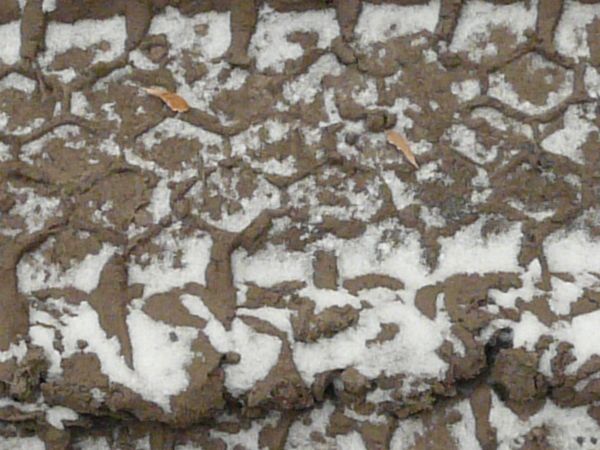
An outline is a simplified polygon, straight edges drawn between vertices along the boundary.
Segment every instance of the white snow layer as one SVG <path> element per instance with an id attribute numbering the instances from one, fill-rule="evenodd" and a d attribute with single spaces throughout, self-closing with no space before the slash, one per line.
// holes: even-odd
<path id="1" fill-rule="evenodd" d="M 225 385 L 230 393 L 236 396 L 242 394 L 252 388 L 255 382 L 265 377 L 276 363 L 278 359 L 282 344 L 279 339 L 269 335 L 256 332 L 239 319 L 235 319 L 230 330 L 226 330 L 222 323 L 209 311 L 200 298 L 189 295 L 182 295 L 182 302 L 189 312 L 204 319 L 208 322 L 204 330 L 210 341 L 217 351 L 224 353 L 231 351 L 239 353 L 241 357 L 238 364 L 225 366 Z"/>
<path id="2" fill-rule="evenodd" d="M 91 49 L 94 53 L 92 64 L 113 60 L 124 52 L 126 36 L 125 20 L 124 16 L 116 16 L 109 19 L 101 20 L 79 20 L 72 24 L 56 22 L 50 22 L 47 26 L 45 36 L 46 51 L 40 56 L 40 64 L 45 70 L 59 75 L 63 82 L 68 83 L 76 76 L 75 72 L 72 68 L 54 72 L 48 68 L 56 56 L 61 54 L 72 48 Z"/>
<path id="3" fill-rule="evenodd" d="M 43 257 L 43 251 L 54 243 L 54 238 L 49 238 L 40 248 L 21 259 L 17 267 L 18 286 L 21 293 L 30 294 L 37 290 L 57 288 L 73 287 L 84 292 L 89 293 L 97 287 L 102 268 L 115 252 L 117 247 L 104 243 L 98 254 L 89 254 L 81 261 L 64 270 L 57 263 L 49 264 Z"/>
<path id="4" fill-rule="evenodd" d="M 570 105 L 564 115 L 564 126 L 547 137 L 542 141 L 541 145 L 544 150 L 557 154 L 562 155 L 578 163 L 583 164 L 584 160 L 583 154 L 581 147 L 586 141 L 590 133 L 598 130 L 593 121 L 595 117 L 594 104 L 587 105 Z"/>
<path id="5" fill-rule="evenodd" d="M 595 18 L 600 16 L 600 4 L 585 4 L 571 0 L 567 0 L 564 4 L 559 23 L 556 28 L 554 36 L 556 48 L 561 54 L 578 59 L 583 58 L 588 58 L 590 54 L 588 39 L 587 27 Z"/>
<path id="6" fill-rule="evenodd" d="M 86 301 L 77 306 L 70 306 L 63 303 L 63 315 L 60 322 L 45 313 L 32 310 L 32 324 L 40 324 L 31 327 L 32 342 L 43 347 L 50 360 L 55 362 L 50 368 L 50 376 L 58 376 L 61 372 L 59 363 L 61 358 L 67 358 L 81 351 L 77 343 L 82 340 L 88 343 L 84 351 L 96 354 L 100 362 L 102 372 L 113 382 L 119 383 L 141 395 L 144 399 L 157 403 L 166 411 L 170 411 L 170 397 L 179 393 L 187 387 L 189 379 L 185 369 L 194 357 L 199 356 L 191 352 L 191 345 L 198 333 L 198 329 L 187 327 L 177 327 L 153 320 L 138 309 L 131 309 L 127 317 L 127 323 L 133 351 L 133 370 L 127 365 L 122 355 L 120 346 L 116 337 L 108 338 L 104 329 L 100 326 L 98 314 Z M 56 328 L 63 336 L 64 351 L 60 354 L 53 347 L 54 332 L 50 327 Z M 48 330 L 45 336 L 39 334 L 40 329 Z M 171 339 L 173 333 L 177 336 L 176 340 Z"/>
<path id="7" fill-rule="evenodd" d="M 339 35 L 339 28 L 334 9 L 317 10 L 302 12 L 290 12 L 280 13 L 267 6 L 263 6 L 259 12 L 259 19 L 249 47 L 249 55 L 256 58 L 258 71 L 270 68 L 278 72 L 282 71 L 286 60 L 302 57 L 303 51 L 299 43 L 290 42 L 287 38 L 289 34 L 296 32 L 312 32 L 318 35 L 317 47 L 322 49 L 328 47 L 333 39 Z"/>
<path id="8" fill-rule="evenodd" d="M 520 250 L 521 225 L 512 225 L 504 231 L 486 238 L 481 237 L 481 230 L 486 218 L 482 219 L 458 231 L 454 236 L 440 239 L 441 249 L 438 268 L 432 273 L 424 263 L 422 247 L 415 232 L 402 229 L 396 222 L 385 223 L 381 226 L 369 226 L 363 236 L 352 240 L 328 241 L 328 246 L 337 252 L 340 276 L 345 279 L 371 273 L 381 273 L 400 279 L 405 283 L 406 289 L 400 292 L 378 289 L 361 293 L 360 300 L 368 300 L 374 307 L 361 311 L 358 323 L 328 339 L 323 338 L 315 343 L 293 343 L 293 355 L 295 363 L 305 381 L 310 384 L 317 373 L 331 369 L 355 367 L 367 376 L 375 377 L 382 372 L 389 374 L 406 373 L 416 376 L 441 377 L 448 365 L 436 355 L 435 350 L 446 339 L 452 340 L 447 316 L 439 313 L 435 321 L 428 320 L 413 305 L 416 289 L 459 273 L 485 273 L 497 271 L 519 272 L 517 257 Z M 300 280 L 310 285 L 297 293 L 314 301 L 316 314 L 330 306 L 347 304 L 360 308 L 359 298 L 341 291 L 318 290 L 311 285 L 313 271 L 311 254 L 288 252 L 282 247 L 270 246 L 249 256 L 244 250 L 235 251 L 232 262 L 235 282 L 241 291 L 248 281 L 261 286 L 270 286 L 285 281 Z M 393 340 L 367 348 L 366 341 L 379 334 L 381 322 L 398 323 L 400 331 Z M 384 237 L 385 231 L 392 229 L 402 232 L 401 244 L 390 244 Z"/>
<path id="9" fill-rule="evenodd" d="M 12 437 L 8 438 L 0 437 L 0 450 L 45 450 L 46 447 L 44 441 L 43 441 L 37 437 Z"/>
<path id="10" fill-rule="evenodd" d="M 537 14 L 537 1 L 530 2 L 528 7 L 525 2 L 519 2 L 507 5 L 497 5 L 481 0 L 470 0 L 463 5 L 460 18 L 454 33 L 449 49 L 454 52 L 466 51 L 471 60 L 479 63 L 484 56 L 493 56 L 497 54 L 497 49 L 495 45 L 488 41 L 492 30 L 498 28 L 508 29 L 516 38 L 517 44 L 525 42 L 525 31 L 535 29 Z"/>
<path id="11" fill-rule="evenodd" d="M 190 281 L 205 285 L 205 272 L 210 259 L 210 252 L 212 245 L 212 240 L 208 234 L 200 232 L 193 236 L 182 238 L 174 237 L 171 232 L 172 228 L 167 228 L 153 240 L 162 250 L 160 254 L 145 259 L 143 264 L 139 264 L 132 261 L 129 265 L 129 284 L 140 283 L 144 285 L 144 299 L 156 293 L 165 292 L 175 287 L 181 287 Z M 181 252 L 181 266 L 176 265 L 175 256 L 176 252 Z"/>
<path id="12" fill-rule="evenodd" d="M 14 21 L 6 24 L 0 25 L 0 42 L 3 42 L 0 46 L 0 62 L 7 64 L 15 64 L 20 59 L 20 47 L 21 43 L 20 32 L 20 21 Z"/>
<path id="13" fill-rule="evenodd" d="M 391 4 L 377 5 L 366 2 L 363 5 L 355 30 L 360 46 L 366 47 L 376 42 L 381 42 L 395 37 L 408 35 L 424 31 L 433 32 L 438 22 L 440 4 L 440 0 L 431 0 L 428 4 L 411 6 L 404 6 Z"/>

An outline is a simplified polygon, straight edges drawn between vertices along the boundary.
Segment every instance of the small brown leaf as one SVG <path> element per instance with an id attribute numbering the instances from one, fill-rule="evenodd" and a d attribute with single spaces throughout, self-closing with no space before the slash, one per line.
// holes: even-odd
<path id="1" fill-rule="evenodd" d="M 403 153 L 408 160 L 418 170 L 419 166 L 416 160 L 415 156 L 411 150 L 407 141 L 403 136 L 398 133 L 394 131 L 387 131 L 386 135 L 388 142 L 392 144 L 399 150 Z"/>
<path id="2" fill-rule="evenodd" d="M 184 112 L 188 111 L 190 107 L 186 101 L 182 97 L 175 93 L 173 93 L 161 87 L 152 87 L 143 89 L 149 94 L 159 98 L 172 110 L 176 112 Z"/>

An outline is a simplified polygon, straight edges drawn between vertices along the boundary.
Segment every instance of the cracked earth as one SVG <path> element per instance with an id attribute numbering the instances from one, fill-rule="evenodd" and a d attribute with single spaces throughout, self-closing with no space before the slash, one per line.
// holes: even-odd
<path id="1" fill-rule="evenodd" d="M 149 449 L 153 450 L 352 449 L 600 449 L 600 115 L 600 5 L 593 1 L 362 0 L 1 0 L 0 19 L 0 449 Z M 190 105 L 189 112 L 175 113 L 143 89 L 155 85 L 180 94 Z M 405 136 L 420 166 L 417 170 L 385 138 L 390 129 Z"/>

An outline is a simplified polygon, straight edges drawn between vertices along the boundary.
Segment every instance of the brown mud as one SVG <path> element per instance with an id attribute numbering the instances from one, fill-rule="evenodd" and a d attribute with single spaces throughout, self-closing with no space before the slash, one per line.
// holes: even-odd
<path id="1" fill-rule="evenodd" d="M 0 396 L 20 402 L 35 402 L 42 394 L 45 405 L 69 407 L 79 415 L 61 430 L 49 424 L 45 414 L 0 403 L 0 437 L 38 436 L 49 449 L 81 448 L 89 438 L 104 438 L 111 448 L 132 448 L 143 438 L 153 450 L 188 444 L 207 449 L 227 449 L 225 435 L 241 435 L 256 428 L 259 448 L 296 448 L 288 435 L 294 426 L 313 427 L 309 441 L 316 448 L 335 448 L 336 437 L 357 431 L 368 449 L 391 449 L 394 434 L 406 418 L 419 417 L 424 426 L 410 449 L 462 448 L 450 430 L 463 419 L 462 401 L 471 406 L 475 438 L 482 449 L 495 449 L 499 441 L 489 417 L 495 395 L 523 421 L 537 412 L 548 398 L 565 409 L 586 406 L 591 417 L 600 424 L 600 383 L 591 375 L 600 373 L 600 359 L 594 355 L 573 373 L 565 369 L 574 359 L 568 343 L 560 343 L 551 362 L 551 377 L 539 370 L 543 338 L 534 351 L 514 347 L 501 329 L 486 340 L 481 332 L 499 319 L 517 322 L 528 313 L 547 326 L 598 310 L 600 294 L 588 287 L 565 315 L 552 311 L 545 296 L 517 301 L 513 307 L 491 308 L 490 290 L 505 292 L 523 286 L 518 273 L 457 274 L 418 288 L 414 304 L 421 315 L 434 322 L 441 314 L 437 299 L 443 295 L 443 311 L 449 318 L 453 340 L 446 340 L 435 352 L 449 366 L 442 379 L 411 380 L 399 373 L 367 377 L 353 367 L 318 372 L 311 385 L 304 380 L 294 360 L 293 345 L 314 343 L 358 326 L 361 312 L 374 307 L 361 293 L 372 290 L 402 291 L 407 285 L 402 279 L 375 271 L 346 278 L 336 251 L 316 244 L 329 237 L 348 241 L 365 235 L 370 227 L 389 222 L 418 233 L 429 269 L 440 266 L 441 240 L 486 216 L 482 237 L 500 234 L 514 223 L 521 223 L 523 236 L 517 261 L 522 268 L 539 259 L 541 268 L 540 290 L 549 294 L 552 275 L 569 279 L 569 274 L 551 274 L 544 253 L 544 240 L 557 230 L 571 227 L 598 205 L 600 186 L 597 130 L 583 144 L 583 164 L 542 149 L 542 140 L 563 127 L 568 107 L 593 102 L 584 85 L 585 67 L 600 65 L 599 18 L 588 25 L 589 62 L 566 57 L 555 49 L 554 32 L 562 14 L 561 1 L 539 0 L 536 28 L 520 43 L 507 27 L 494 29 L 489 38 L 499 50 L 475 63 L 466 53 L 448 50 L 463 7 L 460 0 L 442 0 L 435 31 L 391 38 L 366 49 L 355 45 L 355 28 L 363 6 L 362 0 L 110 0 L 57 0 L 55 10 L 44 13 L 42 0 L 27 0 L 22 12 L 16 0 L 2 1 L 0 25 L 20 19 L 21 44 L 18 63 L 0 65 L 0 80 L 15 73 L 36 84 L 31 94 L 13 88 L 2 91 L 0 109 L 9 119 L 0 132 L 0 143 L 8 147 L 8 156 L 0 159 L 0 227 L 8 232 L 0 234 L 0 353 L 25 340 L 27 355 L 0 360 Z M 158 238 L 164 231 L 178 239 L 207 235 L 212 244 L 204 277 L 145 298 L 142 311 L 156 322 L 199 330 L 190 347 L 195 356 L 186 368 L 188 388 L 170 398 L 170 412 L 107 376 L 97 355 L 81 340 L 80 351 L 60 360 L 61 377 L 48 377 L 49 360 L 29 335 L 32 308 L 62 319 L 50 300 L 61 298 L 69 305 L 89 303 L 108 339 L 114 338 L 129 369 L 135 361 L 127 320 L 128 311 L 146 288 L 129 280 L 129 264 L 142 264 L 166 251 Z M 159 85 L 176 92 L 179 84 L 170 70 L 170 43 L 162 34 L 149 34 L 152 19 L 171 6 L 188 18 L 209 11 L 230 11 L 231 39 L 219 77 L 225 83 L 237 68 L 249 73 L 240 87 L 218 91 L 207 110 L 196 108 L 176 116 L 184 124 L 217 135 L 224 144 L 177 136 L 159 136 L 148 146 L 142 138 L 175 115 L 157 100 L 137 95 L 135 86 Z M 318 33 L 297 32 L 286 39 L 303 47 L 301 57 L 286 60 L 282 71 L 260 70 L 248 49 L 264 3 L 280 13 L 333 9 L 341 33 L 326 50 L 318 46 Z M 237 321 L 282 343 L 278 359 L 266 376 L 238 398 L 227 389 L 226 368 L 240 363 L 237 351 L 221 352 L 210 343 L 207 320 L 192 314 L 181 301 L 183 295 L 197 296 L 226 331 Z M 73 69 L 75 76 L 69 83 L 41 70 L 36 58 L 44 51 L 47 24 L 109 19 L 124 16 L 127 35 L 124 52 L 110 61 L 94 62 L 95 48 L 73 48 L 53 59 L 51 70 Z M 234 254 L 254 255 L 272 246 L 311 255 L 312 277 L 265 285 L 244 281 L 245 303 L 239 305 L 240 283 L 234 275 Z M 37 251 L 45 263 L 65 270 L 101 252 L 104 244 L 115 248 L 90 293 L 71 285 L 21 292 L 16 267 Z M 401 118 L 389 110 L 398 98 L 407 98 L 414 107 L 404 112 L 412 124 L 407 139 L 432 143 L 432 149 L 417 154 L 421 165 L 433 164 L 442 175 L 422 181 L 393 148 L 364 135 L 394 128 Z M 110 135 L 115 143 L 169 173 L 196 167 L 197 176 L 168 182 L 168 213 L 155 221 L 148 207 L 161 178 L 155 170 L 134 164 L 124 156 L 97 151 Z M 334 55 L 342 70 L 324 75 L 315 99 L 280 108 L 286 84 L 301 78 L 326 54 Z M 505 103 L 490 93 L 489 78 L 500 73 L 522 100 L 543 107 L 571 74 L 574 88 L 558 105 L 531 113 Z M 234 137 L 270 119 L 293 127 L 275 142 L 264 127 L 258 134 L 265 146 L 241 156 L 234 148 Z M 33 229 L 18 212 L 27 188 L 40 197 L 59 199 L 57 209 Z M 266 189 L 281 200 L 233 230 L 219 226 Z M 445 130 L 458 123 L 473 130 L 484 151 L 476 161 L 457 151 Z M 343 291 L 358 299 L 357 304 L 322 308 L 302 290 L 310 283 L 320 290 Z M 411 187 L 420 203 L 397 207 L 391 188 L 381 178 L 384 170 Z M 206 79 L 208 68 L 194 53 L 180 56 L 186 83 Z M 488 108 L 533 131 L 529 138 L 515 128 L 499 129 L 474 113 Z M 292 311 L 289 333 L 250 311 L 265 307 Z M 393 341 L 402 331 L 397 323 L 383 321 L 376 336 L 364 344 L 369 348 Z M 514 449 L 553 448 L 543 427 L 536 427 Z M 466 101 L 453 93 L 453 83 L 475 78 L 481 91 Z M 268 173 L 260 168 L 269 161 L 295 161 L 293 173 Z M 367 89 L 374 80 L 377 107 L 362 105 L 352 93 Z M 84 95 L 94 119 L 71 113 L 74 95 Z M 489 177 L 489 195 L 481 202 L 470 200 L 482 192 L 474 181 L 482 169 Z M 328 115 L 324 91 L 330 91 L 341 121 L 323 126 Z M 139 49 L 157 68 L 135 68 L 128 58 Z M 420 5 L 428 2 L 416 0 L 372 0 L 371 4 Z M 311 414 L 333 405 L 320 431 Z M 320 127 L 319 137 L 308 139 L 299 126 Z M 344 123 L 363 123 L 363 133 L 346 131 Z M 523 211 L 553 212 L 539 222 Z M 104 113 L 102 106 L 112 101 L 117 119 Z M 433 226 L 424 218 L 434 210 L 441 225 Z M 590 221 L 585 225 L 592 236 L 599 236 L 600 228 Z M 64 136 L 56 131 L 68 125 L 79 132 Z M 45 137 L 41 153 L 26 150 Z M 390 232 L 385 241 L 400 243 L 404 237 Z M 109 78 L 123 69 L 130 69 L 121 81 Z M 531 61 L 532 55 L 545 59 L 540 69 Z M 427 50 L 437 53 L 437 62 L 425 57 Z M 59 333 L 53 346 L 65 350 Z M 174 268 L 184 265 L 176 254 Z M 104 204 L 112 207 L 98 216 Z M 364 214 L 364 203 L 374 210 Z"/>

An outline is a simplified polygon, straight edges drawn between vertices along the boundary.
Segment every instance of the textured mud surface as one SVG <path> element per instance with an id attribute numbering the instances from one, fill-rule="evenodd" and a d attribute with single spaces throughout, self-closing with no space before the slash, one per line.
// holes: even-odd
<path id="1" fill-rule="evenodd" d="M 377 0 L 170 1 L 166 0 L 2 0 L 0 10 L 0 448 L 59 449 L 600 449 L 600 209 L 600 115 L 600 3 L 567 1 Z M 157 85 L 182 94 L 192 109 L 177 115 L 143 89 Z M 385 139 L 386 129 L 405 134 L 421 166 L 417 171 Z"/>

